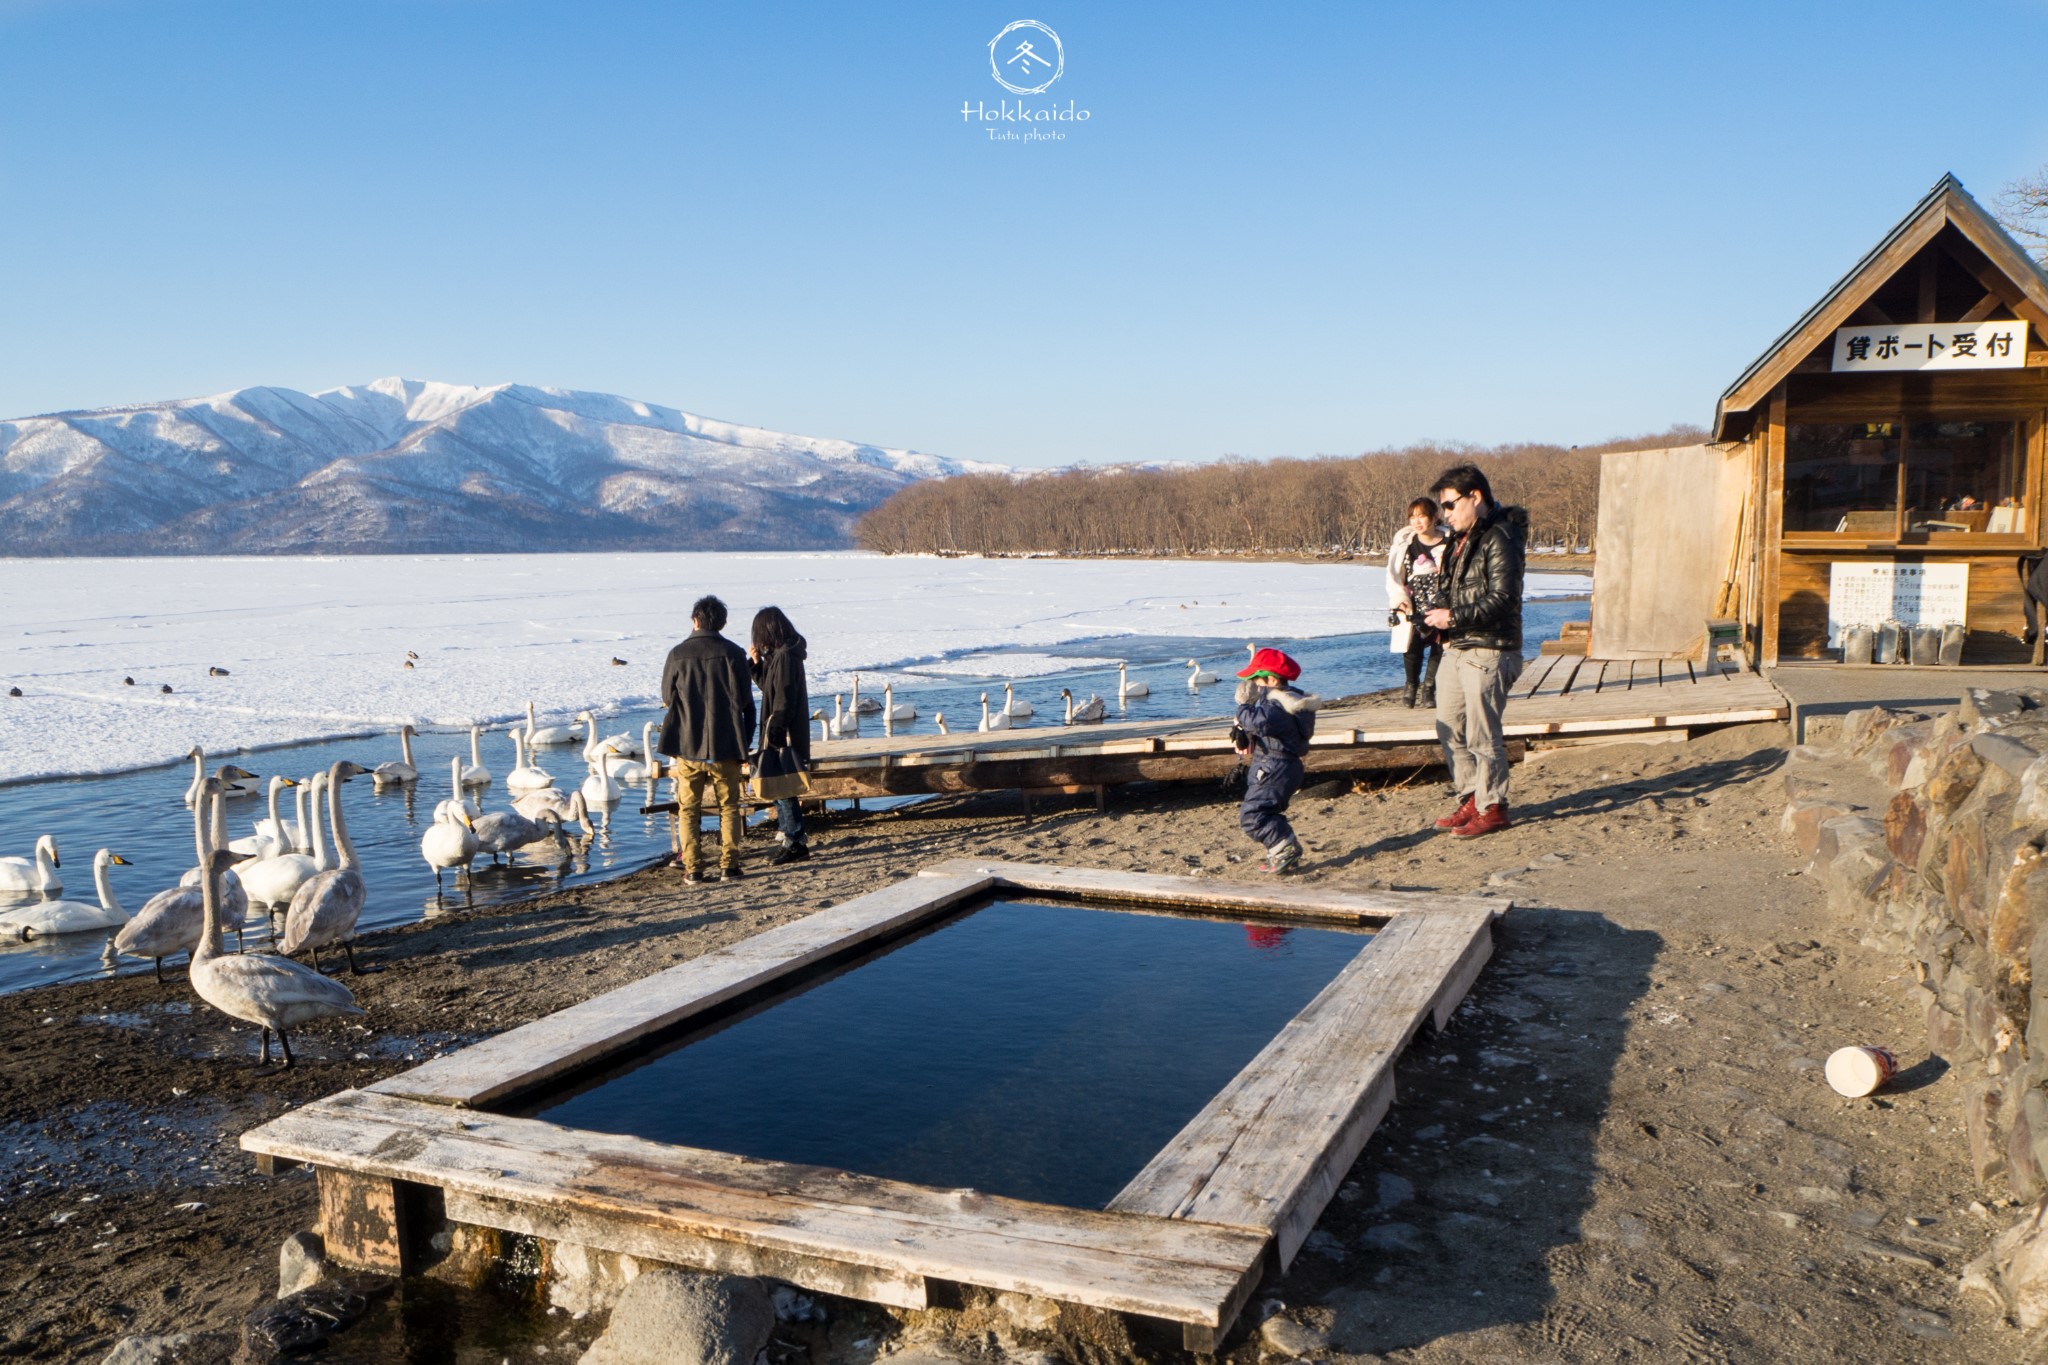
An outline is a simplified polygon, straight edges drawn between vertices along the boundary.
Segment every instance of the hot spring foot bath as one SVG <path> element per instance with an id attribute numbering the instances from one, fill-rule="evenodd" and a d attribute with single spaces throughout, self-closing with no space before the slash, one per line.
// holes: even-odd
<path id="1" fill-rule="evenodd" d="M 901 1310 L 957 1305 L 976 1291 L 1009 1292 L 1177 1326 L 1188 1349 L 1215 1350 L 1266 1271 L 1286 1268 L 1393 1099 L 1393 1064 L 1426 1018 L 1442 1028 L 1487 960 L 1502 901 L 1251 884 L 961 859 L 664 971 L 361 1090 L 340 1093 L 246 1133 L 242 1143 L 268 1167 L 303 1161 L 317 1172 L 328 1255 L 343 1264 L 397 1274 L 447 1273 L 516 1245 L 564 1269 L 633 1260 L 768 1278 Z"/>

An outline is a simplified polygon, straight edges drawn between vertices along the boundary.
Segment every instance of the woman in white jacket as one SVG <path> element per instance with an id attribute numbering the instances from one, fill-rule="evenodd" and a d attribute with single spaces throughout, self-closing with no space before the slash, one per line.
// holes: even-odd
<path id="1" fill-rule="evenodd" d="M 1410 503 L 1408 522 L 1393 538 L 1387 565 L 1388 600 L 1394 613 L 1408 620 L 1411 630 L 1404 658 L 1405 677 L 1404 704 L 1411 709 L 1418 704 L 1435 707 L 1435 682 L 1443 651 L 1442 637 L 1422 623 L 1423 614 L 1434 607 L 1448 605 L 1443 589 L 1449 530 L 1439 522 L 1439 506 L 1430 497 L 1418 497 Z"/>

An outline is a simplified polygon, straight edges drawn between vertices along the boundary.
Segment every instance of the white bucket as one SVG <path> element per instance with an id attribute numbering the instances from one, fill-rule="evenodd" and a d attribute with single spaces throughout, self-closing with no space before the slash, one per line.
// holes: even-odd
<path id="1" fill-rule="evenodd" d="M 1825 1075 L 1832 1088 L 1845 1097 L 1857 1098 L 1869 1095 L 1887 1083 L 1898 1071 L 1896 1058 L 1888 1048 L 1849 1045 L 1834 1052 L 1825 1063 Z"/>

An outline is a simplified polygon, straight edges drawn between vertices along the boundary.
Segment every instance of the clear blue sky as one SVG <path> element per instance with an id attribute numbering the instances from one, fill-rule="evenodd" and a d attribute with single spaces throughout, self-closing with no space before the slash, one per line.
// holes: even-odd
<path id="1" fill-rule="evenodd" d="M 1971 4 L 1053 4 L 513 3 L 508 0 L 0 0 L 0 415 L 137 402 L 271 383 L 311 390 L 391 374 L 483 384 L 511 381 L 612 391 L 734 421 L 1018 464 L 1348 452 L 1420 438 L 1591 440 L 1707 418 L 1721 388 L 1948 170 L 1988 204 L 2005 183 L 2048 162 L 2048 108 L 2029 91 L 2048 28 L 2041 0 Z M 988 40 L 1021 17 L 1058 30 L 1068 68 L 1031 106 L 1087 109 L 1062 143 L 997 143 L 959 116 L 962 103 L 1019 103 L 989 77 Z"/>

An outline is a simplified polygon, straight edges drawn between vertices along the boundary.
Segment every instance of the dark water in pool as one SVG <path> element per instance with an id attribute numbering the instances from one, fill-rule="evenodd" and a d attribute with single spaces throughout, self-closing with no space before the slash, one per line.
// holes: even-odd
<path id="1" fill-rule="evenodd" d="M 541 1100 L 533 1116 L 569 1126 L 1078 1207 L 1103 1207 L 1183 1125 L 1366 945 L 1364 933 L 1127 912 L 1065 903 L 1000 900 L 963 914 L 852 969 L 590 1083 L 577 1094 Z"/>
<path id="2" fill-rule="evenodd" d="M 668 818 L 639 816 L 646 792 L 638 788 L 610 815 L 600 835 L 555 865 L 490 869 L 485 859 L 473 884 L 438 902 L 431 872 L 419 856 L 419 842 L 446 787 L 448 755 L 469 752 L 467 731 L 423 734 L 414 743 L 422 778 L 414 792 L 374 792 L 366 778 L 348 784 L 345 810 L 370 890 L 360 927 L 366 930 L 530 896 L 551 887 L 599 882 L 653 862 L 669 852 Z M 181 766 L 0 786 L 0 855 L 27 855 L 39 834 L 55 834 L 61 848 L 66 898 L 94 901 L 91 866 L 94 849 L 108 847 L 135 865 L 114 870 L 113 889 L 128 912 L 176 881 L 194 857 L 190 816 L 181 799 L 191 772 Z M 1019 682 L 1016 692 L 1039 708 L 1035 724 L 1058 728 L 1060 687 L 1109 697 L 1114 719 L 1118 659 L 1154 690 L 1123 713 L 1134 720 L 1214 715 L 1230 709 L 1229 684 L 1189 693 L 1183 660 L 1193 656 L 1225 675 L 1243 658 L 1243 641 L 1183 637 L 1121 638 L 1074 643 L 1052 653 L 1072 661 L 1072 669 Z M 1385 631 L 1303 640 L 1270 640 L 1304 663 L 1304 686 L 1330 697 L 1398 685 L 1402 661 L 1388 653 Z M 100 960 L 107 934 L 85 933 L 28 942 L 0 941 L 0 992 L 106 974 Z M 320 740 L 243 755 L 209 754 L 212 765 L 232 757 L 252 772 L 307 777 L 343 757 L 371 765 L 399 756 L 394 737 Z M 1000 680 L 927 676 L 897 673 L 899 698 L 915 700 L 921 712 L 910 731 L 932 734 L 931 713 L 942 710 L 955 719 L 977 716 L 980 691 L 1000 692 Z M 1584 600 L 1525 602 L 1525 633 L 1530 645 L 1585 614 Z M 539 760 L 565 789 L 581 780 L 579 749 L 543 748 Z M 512 745 L 501 730 L 483 737 L 484 764 L 501 777 L 512 767 Z M 638 733 L 654 712 L 626 712 L 603 718 L 600 734 Z M 230 804 L 231 833 L 239 838 L 263 812 L 261 800 Z M 502 783 L 477 793 L 483 809 L 503 808 Z M 149 963 L 123 960 L 119 971 L 148 971 Z M 871 717 L 866 734 L 881 733 Z"/>

